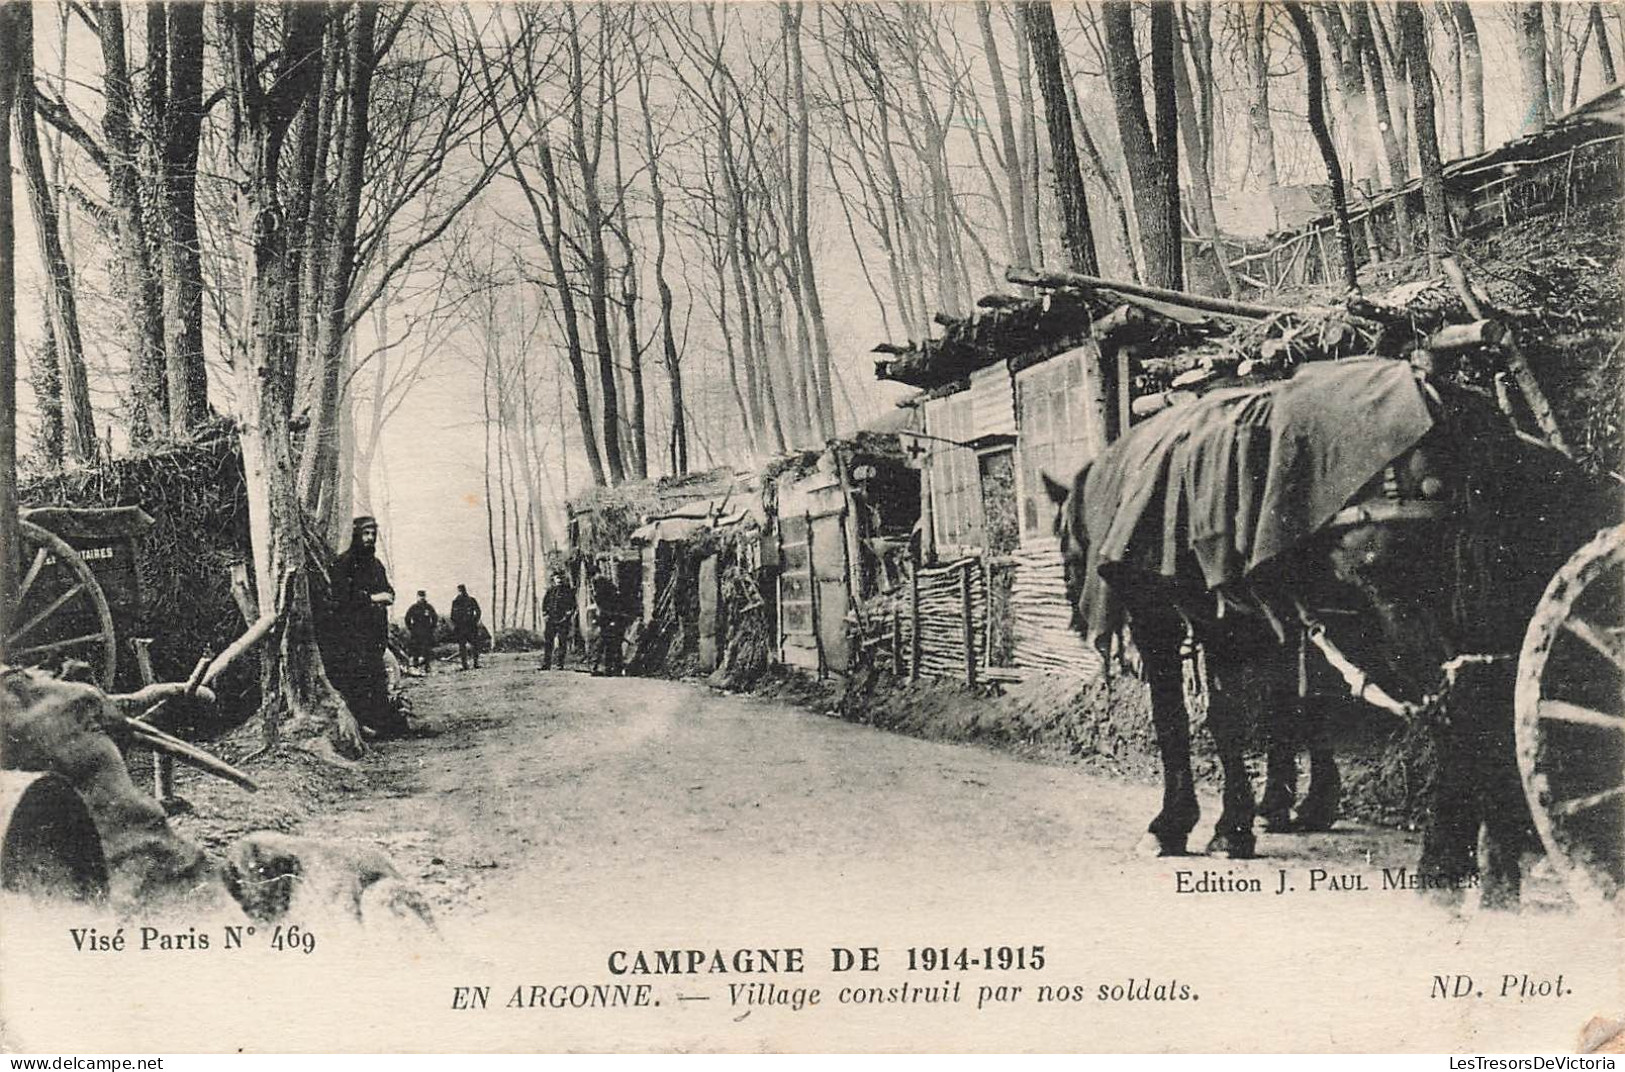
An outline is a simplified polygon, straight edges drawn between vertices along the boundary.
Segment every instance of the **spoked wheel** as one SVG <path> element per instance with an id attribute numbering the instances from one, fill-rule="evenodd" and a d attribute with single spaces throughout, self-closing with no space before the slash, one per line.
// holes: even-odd
<path id="1" fill-rule="evenodd" d="M 1572 891 L 1582 900 L 1617 898 L 1625 882 L 1625 528 L 1607 529 L 1576 553 L 1550 582 L 1527 631 L 1519 662 L 1515 700 L 1518 761 L 1534 821 L 1552 863 L 1567 871 Z"/>
<path id="2" fill-rule="evenodd" d="M 7 657 L 14 665 L 58 668 L 69 659 L 90 663 L 98 685 L 105 691 L 112 689 L 116 667 L 117 646 L 112 615 L 101 588 L 86 562 L 68 543 L 40 526 L 25 520 L 20 523 L 21 536 L 20 579 L 15 626 L 6 638 Z"/>

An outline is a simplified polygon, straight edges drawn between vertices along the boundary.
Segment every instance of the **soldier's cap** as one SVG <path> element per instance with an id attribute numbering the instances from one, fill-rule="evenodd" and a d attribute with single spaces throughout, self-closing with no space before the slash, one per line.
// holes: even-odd
<path id="1" fill-rule="evenodd" d="M 417 590 L 417 596 L 421 598 L 426 596 L 426 590 Z"/>
<path id="2" fill-rule="evenodd" d="M 372 529 L 376 531 L 378 528 L 378 524 L 375 518 L 371 516 L 361 516 L 355 518 L 352 523 L 353 532 L 358 533 L 366 529 Z"/>

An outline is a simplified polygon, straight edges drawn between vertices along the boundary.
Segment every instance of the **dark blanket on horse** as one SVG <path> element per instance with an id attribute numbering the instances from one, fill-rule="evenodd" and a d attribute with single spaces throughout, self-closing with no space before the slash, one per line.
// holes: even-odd
<path id="1" fill-rule="evenodd" d="M 1091 462 L 1079 476 L 1072 505 L 1074 537 L 1087 548 L 1088 574 L 1081 607 L 1091 640 L 1097 641 L 1115 625 L 1114 603 L 1101 580 L 1123 570 L 1174 578 L 1183 554 L 1192 553 L 1210 590 L 1245 576 L 1311 537 L 1389 463 L 1416 445 L 1435 423 L 1421 386 L 1406 362 L 1362 357 L 1302 365 L 1290 380 L 1215 391 L 1192 403 L 1167 410 L 1138 425 Z"/>

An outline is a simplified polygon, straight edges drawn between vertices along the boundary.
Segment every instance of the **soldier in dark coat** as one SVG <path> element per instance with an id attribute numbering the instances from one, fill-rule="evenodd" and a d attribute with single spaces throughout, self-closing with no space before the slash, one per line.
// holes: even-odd
<path id="1" fill-rule="evenodd" d="M 479 668 L 478 632 L 482 613 L 477 600 L 468 593 L 465 585 L 460 585 L 451 607 L 450 616 L 454 637 L 458 646 L 461 669 L 468 670 L 471 653 L 474 668 Z"/>
<path id="2" fill-rule="evenodd" d="M 417 600 L 408 610 L 405 616 L 405 623 L 411 643 L 409 657 L 411 663 L 427 671 L 432 661 L 435 630 L 439 621 L 439 615 L 427 598 L 425 591 L 419 590 Z"/>
<path id="3" fill-rule="evenodd" d="M 552 581 L 543 598 L 544 629 L 542 669 L 553 669 L 555 645 L 558 654 L 557 665 L 563 667 L 570 637 L 572 620 L 576 610 L 576 593 L 565 570 L 554 570 Z"/>
<path id="4" fill-rule="evenodd" d="M 395 595 L 382 562 L 376 556 L 378 524 L 371 516 L 354 519 L 351 546 L 337 557 L 332 576 L 329 642 L 323 650 L 328 675 L 361 726 L 380 736 L 399 736 L 408 733 L 407 720 L 391 707 L 385 661 L 388 633 L 388 609 Z"/>
<path id="5" fill-rule="evenodd" d="M 619 590 L 613 579 L 607 573 L 600 571 L 592 580 L 592 592 L 597 611 L 599 638 L 599 660 L 593 672 L 605 676 L 620 676 L 623 672 L 622 645 L 627 623 L 623 612 Z"/>

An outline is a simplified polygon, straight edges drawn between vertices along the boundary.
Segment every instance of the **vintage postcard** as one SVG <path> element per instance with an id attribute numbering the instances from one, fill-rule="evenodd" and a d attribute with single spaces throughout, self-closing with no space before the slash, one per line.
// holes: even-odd
<path id="1" fill-rule="evenodd" d="M 1244 0 L 691 3 L 41 2 L 0 4 L 0 493 L 0 1038 L 7 1053 L 916 1051 L 1564 1053 L 1602 1069 L 1625 1047 L 1625 372 L 1621 197 L 1625 20 L 1613 3 Z"/>

